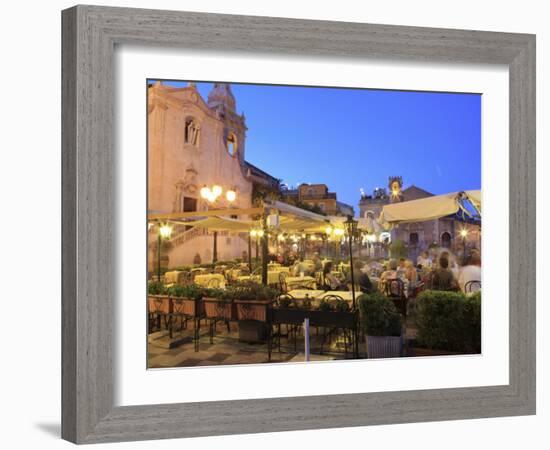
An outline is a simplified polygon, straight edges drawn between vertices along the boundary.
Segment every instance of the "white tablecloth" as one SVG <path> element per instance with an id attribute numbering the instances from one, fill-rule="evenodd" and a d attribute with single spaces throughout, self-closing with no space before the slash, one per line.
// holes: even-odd
<path id="1" fill-rule="evenodd" d="M 225 288 L 225 277 L 221 274 L 204 274 L 202 275 L 196 275 L 194 278 L 194 283 L 200 286 L 214 288 Z"/>

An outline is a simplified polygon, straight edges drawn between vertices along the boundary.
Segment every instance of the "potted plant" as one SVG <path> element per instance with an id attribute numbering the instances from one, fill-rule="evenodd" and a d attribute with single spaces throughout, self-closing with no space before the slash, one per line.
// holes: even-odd
<path id="1" fill-rule="evenodd" d="M 467 296 L 460 292 L 426 290 L 419 294 L 417 301 L 416 315 L 415 319 L 418 332 L 414 348 L 414 354 L 419 355 L 464 354 L 480 353 L 481 349 L 481 292 Z"/>
<path id="2" fill-rule="evenodd" d="M 237 318 L 239 322 L 239 340 L 246 342 L 265 342 L 267 329 L 268 310 L 276 296 L 276 291 L 264 285 L 253 282 L 247 282 L 241 283 L 230 288 L 229 292 L 236 306 Z"/>
<path id="3" fill-rule="evenodd" d="M 149 332 L 151 332 L 155 329 L 160 330 L 161 326 L 161 319 L 164 318 L 166 323 L 166 317 L 171 311 L 171 307 L 168 294 L 163 283 L 158 281 L 150 281 L 148 284 L 148 294 L 147 301 L 149 325 Z"/>
<path id="4" fill-rule="evenodd" d="M 403 338 L 401 317 L 392 301 L 380 293 L 376 292 L 374 293 L 361 295 L 358 300 L 361 314 L 361 325 L 366 336 L 368 358 L 383 358 L 398 357 L 402 355 L 403 343 Z"/>
<path id="5" fill-rule="evenodd" d="M 202 301 L 204 304 L 204 311 L 207 318 L 223 318 L 227 320 L 233 320 L 234 318 L 231 294 L 229 290 L 224 290 L 216 288 L 207 288 L 202 290 L 203 294 L 202 297 Z"/>
<path id="6" fill-rule="evenodd" d="M 203 295 L 203 291 L 198 285 L 177 285 L 177 284 L 170 287 L 167 291 L 171 299 L 172 299 L 174 312 L 180 313 L 190 317 L 199 317 L 203 315 L 203 307 L 200 301 Z"/>

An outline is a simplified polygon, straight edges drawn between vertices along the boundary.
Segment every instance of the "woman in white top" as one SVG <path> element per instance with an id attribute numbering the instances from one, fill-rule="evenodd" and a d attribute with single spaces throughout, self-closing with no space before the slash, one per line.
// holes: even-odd
<path id="1" fill-rule="evenodd" d="M 477 291 L 481 288 L 481 264 L 480 255 L 476 252 L 471 252 L 469 259 L 468 264 L 462 267 L 458 276 L 458 283 L 462 292 L 469 293 Z M 479 281 L 480 283 L 476 283 L 471 286 L 471 290 L 469 292 L 465 292 L 466 285 L 471 281 Z"/>

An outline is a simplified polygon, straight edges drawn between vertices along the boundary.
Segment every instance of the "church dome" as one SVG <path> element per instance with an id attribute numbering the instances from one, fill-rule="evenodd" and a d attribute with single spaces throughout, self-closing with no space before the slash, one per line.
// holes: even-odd
<path id="1" fill-rule="evenodd" d="M 235 98 L 228 83 L 215 83 L 213 88 L 208 97 L 208 106 L 214 109 L 218 109 L 223 105 L 227 110 L 235 112 L 236 104 Z"/>

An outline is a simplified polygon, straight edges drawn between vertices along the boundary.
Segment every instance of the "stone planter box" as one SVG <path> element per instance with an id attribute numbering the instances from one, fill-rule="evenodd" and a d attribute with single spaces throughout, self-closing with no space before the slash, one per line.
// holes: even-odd
<path id="1" fill-rule="evenodd" d="M 169 296 L 165 295 L 148 295 L 148 313 L 154 313 L 169 314 L 171 311 L 171 305 Z"/>
<path id="2" fill-rule="evenodd" d="M 204 313 L 207 318 L 222 320 L 227 321 L 232 321 L 237 320 L 237 315 L 235 306 L 232 301 L 230 301 L 214 298 L 206 297 L 201 300 L 204 305 Z"/>
<path id="3" fill-rule="evenodd" d="M 394 358 L 402 356 L 403 350 L 403 340 L 402 336 L 368 336 L 367 334 L 366 338 L 368 358 Z"/>
<path id="4" fill-rule="evenodd" d="M 236 306 L 237 318 L 239 321 L 248 320 L 254 320 L 264 322 L 266 322 L 268 317 L 268 311 L 272 303 L 270 300 L 235 300 L 234 303 Z"/>
<path id="5" fill-rule="evenodd" d="M 172 297 L 171 299 L 172 301 L 173 313 L 178 314 L 183 314 L 188 317 L 195 317 L 193 318 L 202 317 L 205 315 L 204 310 L 204 304 L 199 300 L 192 299 L 180 297 Z"/>
<path id="6" fill-rule="evenodd" d="M 264 343 L 267 338 L 267 320 L 269 315 L 269 311 L 272 301 L 268 300 L 235 300 L 234 303 L 236 308 L 237 318 L 239 322 L 239 340 L 243 342 L 254 343 Z"/>

